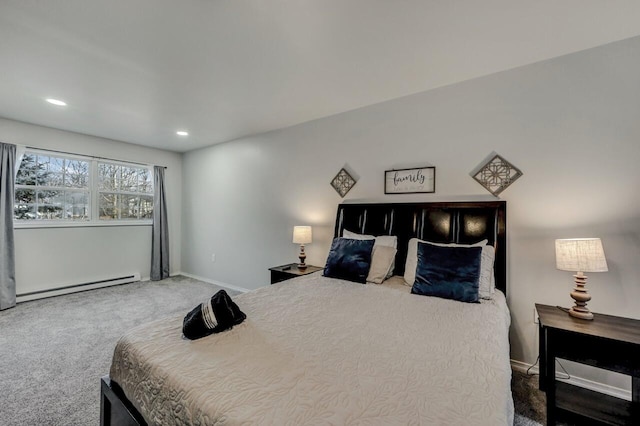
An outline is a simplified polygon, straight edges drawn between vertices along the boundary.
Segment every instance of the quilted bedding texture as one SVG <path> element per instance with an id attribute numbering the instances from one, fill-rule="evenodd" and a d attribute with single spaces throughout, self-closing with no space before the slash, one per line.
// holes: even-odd
<path id="1" fill-rule="evenodd" d="M 471 304 L 410 294 L 410 288 L 401 284 L 402 278 L 394 277 L 382 285 L 365 285 L 322 277 L 319 272 L 233 297 L 248 319 L 229 331 L 191 342 L 181 336 L 182 317 L 167 318 L 134 328 L 121 338 L 115 349 L 110 375 L 150 425 L 228 425 L 245 424 L 280 425 L 511 425 L 513 421 L 513 404 L 511 395 L 508 333 L 510 317 L 504 296 L 498 291 L 493 299 Z"/>

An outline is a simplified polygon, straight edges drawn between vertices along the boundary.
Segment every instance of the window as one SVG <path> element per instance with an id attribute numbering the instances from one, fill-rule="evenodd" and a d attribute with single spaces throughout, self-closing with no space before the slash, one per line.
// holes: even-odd
<path id="1" fill-rule="evenodd" d="M 149 167 L 124 163 L 108 162 L 80 156 L 55 154 L 42 151 L 27 151 L 22 160 L 16 177 L 14 215 L 17 224 L 58 224 L 62 223 L 91 224 L 111 222 L 121 223 L 131 221 L 138 223 L 152 218 L 153 204 L 153 188 L 152 173 Z"/>
<path id="2" fill-rule="evenodd" d="M 153 185 L 150 170 L 146 168 L 125 166 L 120 164 L 100 162 L 98 164 L 99 216 L 100 220 L 137 219 L 151 219 L 153 208 Z"/>
<path id="3" fill-rule="evenodd" d="M 28 153 L 24 155 L 16 179 L 14 218 L 18 220 L 59 220 L 86 221 L 90 219 L 89 162 L 81 160 Z"/>

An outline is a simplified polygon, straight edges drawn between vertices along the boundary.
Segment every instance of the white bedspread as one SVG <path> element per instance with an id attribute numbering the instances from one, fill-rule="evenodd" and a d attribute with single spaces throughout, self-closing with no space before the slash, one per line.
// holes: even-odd
<path id="1" fill-rule="evenodd" d="M 511 425 L 513 421 L 513 404 L 511 395 L 508 332 L 510 317 L 503 294 L 497 291 L 494 300 L 471 304 L 415 295 L 395 277 L 381 285 L 363 285 L 324 277 L 317 273 L 232 297 L 247 316 L 245 322 L 229 331 L 193 341 L 181 337 L 182 317 L 167 318 L 137 327 L 122 337 L 115 350 L 110 377 L 118 383 L 138 410 L 150 424 L 207 425 L 247 424 L 274 425 Z"/>

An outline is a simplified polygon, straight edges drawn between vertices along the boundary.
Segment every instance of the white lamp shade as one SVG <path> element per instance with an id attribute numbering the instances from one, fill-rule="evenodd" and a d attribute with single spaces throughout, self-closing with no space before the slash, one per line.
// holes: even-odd
<path id="1" fill-rule="evenodd" d="M 311 226 L 294 226 L 293 237 L 293 243 L 300 244 L 308 244 L 312 242 L 312 230 Z"/>
<path id="2" fill-rule="evenodd" d="M 600 238 L 580 238 L 576 239 L 559 239 L 555 241 L 556 253 L 556 267 L 560 270 L 579 272 L 603 272 L 608 271 L 608 268 L 602 244 Z"/>

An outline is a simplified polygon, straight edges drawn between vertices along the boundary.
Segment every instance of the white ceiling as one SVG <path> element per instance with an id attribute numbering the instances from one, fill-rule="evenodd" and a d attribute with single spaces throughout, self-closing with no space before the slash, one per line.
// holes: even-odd
<path id="1" fill-rule="evenodd" d="M 176 151 L 184 151 L 292 125 L 619 40 L 640 35 L 640 0 L 483 0 L 134 0 L 0 0 L 0 116 L 42 125 Z M 43 102 L 47 97 L 63 99 L 70 105 L 64 109 Z M 189 129 L 189 138 L 176 136 L 177 129 Z"/>

